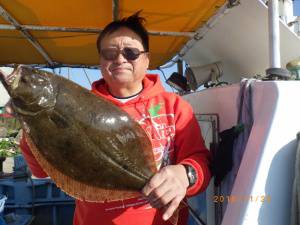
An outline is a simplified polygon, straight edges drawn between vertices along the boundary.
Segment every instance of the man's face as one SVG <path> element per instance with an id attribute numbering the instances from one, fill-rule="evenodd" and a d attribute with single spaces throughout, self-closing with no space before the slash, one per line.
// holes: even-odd
<path id="1" fill-rule="evenodd" d="M 149 65 L 149 58 L 147 53 L 141 53 L 137 59 L 133 60 L 126 59 L 121 53 L 115 59 L 111 60 L 105 59 L 100 53 L 100 62 L 101 70 L 103 77 L 109 86 L 110 87 L 118 87 L 122 88 L 127 87 L 131 87 L 129 88 L 140 86 Z M 112 33 L 105 35 L 101 42 L 101 50 L 108 49 L 118 50 L 122 50 L 127 47 L 139 49 L 140 51 L 144 51 L 141 38 L 135 33 L 131 30 L 125 27 L 117 30 Z"/>

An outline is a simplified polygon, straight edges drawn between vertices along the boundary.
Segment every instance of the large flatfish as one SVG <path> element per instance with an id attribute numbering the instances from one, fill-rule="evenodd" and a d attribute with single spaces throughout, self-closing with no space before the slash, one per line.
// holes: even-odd
<path id="1" fill-rule="evenodd" d="M 137 196 L 139 192 L 156 171 L 156 168 L 150 141 L 143 129 L 125 112 L 105 99 L 95 95 L 88 90 L 62 77 L 49 72 L 34 69 L 30 67 L 21 65 L 16 68 L 12 74 L 5 78 L 0 72 L 1 81 L 11 97 L 13 109 L 21 123 L 28 143 L 34 155 L 46 172 L 62 190 L 78 199 L 89 201 L 98 201 L 115 200 Z"/>

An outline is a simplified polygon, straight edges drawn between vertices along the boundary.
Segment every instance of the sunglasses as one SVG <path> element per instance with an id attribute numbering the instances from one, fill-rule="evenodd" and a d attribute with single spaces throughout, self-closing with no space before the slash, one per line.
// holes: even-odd
<path id="1" fill-rule="evenodd" d="M 145 51 L 141 51 L 137 48 L 130 47 L 126 47 L 122 49 L 123 50 L 116 48 L 110 48 L 102 49 L 100 52 L 101 55 L 105 60 L 112 61 L 117 59 L 120 53 L 126 60 L 131 60 L 131 61 L 135 60 L 143 53 L 148 53 Z"/>

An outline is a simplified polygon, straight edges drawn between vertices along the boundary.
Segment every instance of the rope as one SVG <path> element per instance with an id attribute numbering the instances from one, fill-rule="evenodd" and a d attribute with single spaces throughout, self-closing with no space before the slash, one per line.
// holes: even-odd
<path id="1" fill-rule="evenodd" d="M 92 85 L 87 73 L 85 68 L 83 68 L 83 70 L 88 81 L 91 87 L 91 85 Z"/>

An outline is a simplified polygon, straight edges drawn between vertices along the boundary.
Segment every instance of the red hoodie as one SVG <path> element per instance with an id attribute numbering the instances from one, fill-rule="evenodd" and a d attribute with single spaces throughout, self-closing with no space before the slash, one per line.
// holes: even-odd
<path id="1" fill-rule="evenodd" d="M 166 92 L 162 86 L 158 76 L 147 74 L 143 81 L 143 91 L 135 98 L 123 103 L 116 99 L 109 93 L 107 85 L 103 79 L 93 83 L 92 88 L 92 92 L 109 100 L 132 116 L 142 127 L 146 132 L 151 140 L 154 154 L 158 169 L 169 164 L 188 164 L 194 167 L 197 173 L 198 180 L 194 185 L 187 190 L 187 196 L 195 195 L 199 192 L 204 191 L 208 184 L 210 179 L 210 173 L 208 168 L 209 160 L 209 153 L 204 144 L 198 123 L 193 114 L 191 106 L 184 100 L 175 94 Z M 99 203 L 94 203 L 76 200 L 76 206 L 74 218 L 74 225 L 107 225 L 111 224 L 124 225 L 168 225 L 172 223 L 162 221 L 162 214 L 156 209 L 151 207 L 143 197 L 138 198 L 128 199 L 118 201 Z M 45 177 L 47 176 L 33 156 L 25 140 L 21 140 L 21 148 L 26 159 L 33 174 L 39 177 Z M 178 225 L 183 225 L 187 224 L 187 209 L 185 208 L 180 210 Z"/>

